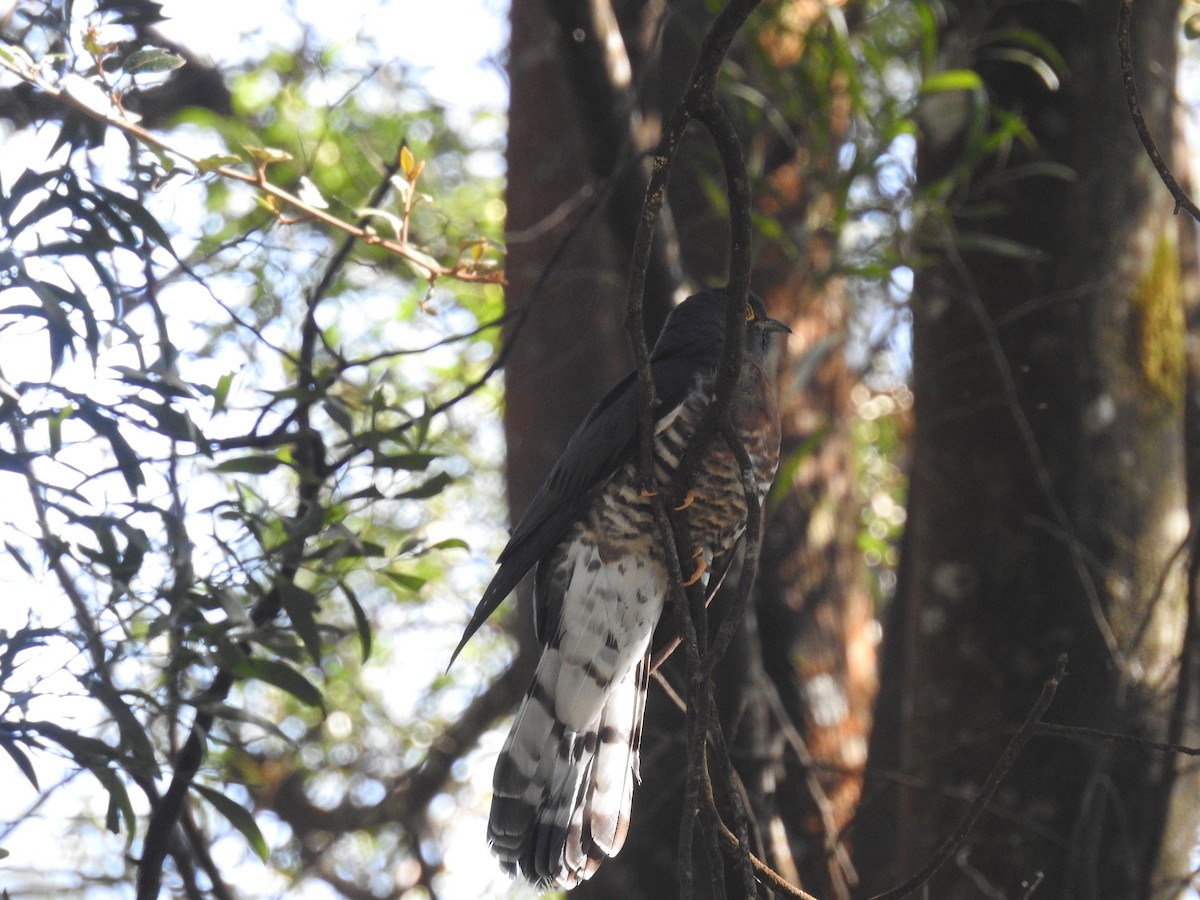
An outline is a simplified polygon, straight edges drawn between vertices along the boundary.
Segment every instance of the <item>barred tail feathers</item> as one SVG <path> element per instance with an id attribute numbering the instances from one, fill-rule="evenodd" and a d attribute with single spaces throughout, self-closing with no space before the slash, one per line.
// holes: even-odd
<path id="1" fill-rule="evenodd" d="M 494 852 L 509 873 L 519 873 L 534 883 L 570 888 L 589 877 L 604 859 L 617 854 L 624 842 L 628 827 L 634 783 L 638 776 L 638 754 L 649 667 L 644 658 L 611 684 L 599 713 L 585 728 L 575 731 L 554 718 L 543 688 L 544 680 L 557 680 L 563 666 L 555 650 L 548 648 L 497 764 L 488 836 Z"/>
<path id="2" fill-rule="evenodd" d="M 544 599 L 557 598 L 557 630 L 544 649 L 533 682 L 497 763 L 488 838 L 503 867 L 539 884 L 569 887 L 590 876 L 602 859 L 615 854 L 623 844 L 631 806 L 649 670 L 648 659 L 653 631 L 663 608 L 665 569 L 655 561 L 636 554 L 604 557 L 601 546 L 584 540 L 564 543 L 561 556 L 552 558 L 538 584 Z"/>

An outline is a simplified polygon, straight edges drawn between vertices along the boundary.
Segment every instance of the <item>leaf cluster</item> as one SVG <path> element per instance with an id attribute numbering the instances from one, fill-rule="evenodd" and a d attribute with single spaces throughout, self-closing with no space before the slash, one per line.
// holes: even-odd
<path id="1" fill-rule="evenodd" d="M 486 385 L 499 316 L 502 255 L 496 177 L 472 177 L 472 157 L 494 149 L 460 137 L 406 83 L 403 71 L 325 69 L 286 48 L 229 76 L 237 117 L 183 106 L 167 133 L 146 132 L 123 109 L 128 90 L 177 70 L 184 58 L 149 42 L 159 5 L 141 0 L 104 0 L 71 32 L 59 17 L 22 10 L 21 27 L 4 35 L 3 66 L 47 97 L 53 114 L 33 124 L 54 139 L 38 144 L 30 128 L 21 158 L 5 165 L 0 191 L 0 477 L 6 490 L 4 578 L 36 584 L 45 600 L 0 636 L 0 750 L 43 801 L 86 771 L 107 800 L 98 824 L 133 845 L 139 896 L 153 897 L 164 875 L 185 885 L 224 880 L 207 847 L 222 827 L 233 828 L 264 860 L 272 848 L 256 820 L 255 805 L 270 806 L 271 768 L 320 736 L 325 714 L 380 703 L 345 683 L 381 655 L 377 621 L 397 602 L 412 602 L 467 543 L 458 536 L 429 539 L 424 530 L 464 471 L 472 430 L 458 421 L 458 401 L 495 403 Z M 387 101 L 397 83 L 405 83 L 400 107 Z M 341 95 L 314 102 L 336 80 Z"/>

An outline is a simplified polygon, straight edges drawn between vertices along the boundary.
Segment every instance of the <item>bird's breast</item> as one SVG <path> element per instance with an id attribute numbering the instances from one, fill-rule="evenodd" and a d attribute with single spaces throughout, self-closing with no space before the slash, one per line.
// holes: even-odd
<path id="1" fill-rule="evenodd" d="M 732 547 L 745 528 L 747 509 L 740 464 L 724 438 L 716 434 L 697 460 L 684 503 L 691 541 L 695 547 L 719 555 Z M 603 554 L 609 560 L 635 552 L 647 553 L 661 561 L 660 542 L 649 537 L 655 534 L 651 498 L 640 476 L 636 459 L 625 464 L 614 476 L 579 524 L 607 549 Z M 773 388 L 760 364 L 748 362 L 738 387 L 731 417 L 736 431 L 753 465 L 753 482 L 761 503 L 774 479 L 778 461 L 780 434 Z M 658 419 L 654 445 L 656 476 L 661 490 L 670 484 L 712 398 L 711 382 L 697 382 L 681 403 Z"/>

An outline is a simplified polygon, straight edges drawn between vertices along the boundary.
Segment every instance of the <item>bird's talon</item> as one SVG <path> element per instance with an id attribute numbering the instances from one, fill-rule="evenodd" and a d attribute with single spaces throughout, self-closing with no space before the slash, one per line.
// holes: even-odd
<path id="1" fill-rule="evenodd" d="M 658 495 L 658 491 L 647 489 L 649 488 L 642 488 L 640 491 L 640 497 L 647 499 L 652 498 Z"/>
<path id="2" fill-rule="evenodd" d="M 696 568 L 693 574 L 683 582 L 683 587 L 689 587 L 698 582 L 708 567 L 707 561 L 703 557 L 703 551 L 699 550 L 692 556 L 696 561 Z"/>
<path id="3" fill-rule="evenodd" d="M 674 507 L 674 511 L 682 511 L 690 507 L 696 501 L 696 495 L 693 490 L 689 490 L 679 506 Z"/>

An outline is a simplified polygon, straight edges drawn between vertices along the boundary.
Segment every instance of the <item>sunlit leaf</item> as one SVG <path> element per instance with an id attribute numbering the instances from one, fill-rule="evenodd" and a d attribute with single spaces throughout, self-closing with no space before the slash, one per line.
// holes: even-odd
<path id="1" fill-rule="evenodd" d="M 293 156 L 290 152 L 278 148 L 243 145 L 243 147 L 254 161 L 264 164 L 276 164 L 292 160 Z"/>
<path id="2" fill-rule="evenodd" d="M 417 593 L 426 583 L 426 579 L 409 573 L 400 572 L 388 570 L 381 573 L 391 582 L 406 592 Z"/>
<path id="3" fill-rule="evenodd" d="M 297 194 L 298 199 L 306 205 L 316 209 L 328 209 L 329 205 L 321 192 L 308 176 L 302 176 L 300 179 L 299 188 Z"/>
<path id="4" fill-rule="evenodd" d="M 235 373 L 230 372 L 221 376 L 218 380 L 216 385 L 213 389 L 213 408 L 212 410 L 214 415 L 225 410 L 228 396 L 234 377 Z"/>
<path id="5" fill-rule="evenodd" d="M 470 546 L 466 541 L 458 538 L 448 538 L 429 545 L 427 549 L 432 550 L 460 549 L 469 550 Z"/>
<path id="6" fill-rule="evenodd" d="M 228 154 L 215 154 L 196 160 L 196 166 L 202 172 L 209 172 L 226 166 L 235 165 L 243 160 L 239 156 Z"/>
<path id="7" fill-rule="evenodd" d="M 120 65 L 128 73 L 148 72 L 152 73 L 170 71 L 182 67 L 186 62 L 183 58 L 164 49 L 155 47 L 146 47 L 135 51 L 126 56 Z"/>
<path id="8" fill-rule="evenodd" d="M 935 73 L 925 78 L 921 85 L 922 94 L 950 91 L 974 91 L 983 87 L 982 79 L 977 73 L 971 70 L 959 69 L 957 70 L 948 70 Z"/>

